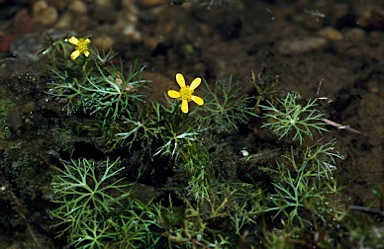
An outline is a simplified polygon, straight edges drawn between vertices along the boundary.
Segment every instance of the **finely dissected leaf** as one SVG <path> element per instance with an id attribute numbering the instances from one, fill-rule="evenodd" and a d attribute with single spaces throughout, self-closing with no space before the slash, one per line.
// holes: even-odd
<path id="1" fill-rule="evenodd" d="M 288 93 L 284 99 L 278 99 L 278 103 L 282 106 L 283 111 L 282 111 L 268 100 L 266 101 L 268 105 L 259 105 L 265 112 L 263 118 L 269 119 L 268 123 L 263 123 L 262 128 L 267 127 L 281 139 L 290 135 L 291 135 L 294 142 L 298 140 L 301 145 L 302 144 L 305 136 L 312 138 L 313 134 L 312 132 L 316 131 L 320 133 L 328 130 L 322 127 L 323 123 L 320 119 L 325 115 L 316 109 L 316 100 L 310 100 L 303 106 L 295 102 L 299 95 Z"/>

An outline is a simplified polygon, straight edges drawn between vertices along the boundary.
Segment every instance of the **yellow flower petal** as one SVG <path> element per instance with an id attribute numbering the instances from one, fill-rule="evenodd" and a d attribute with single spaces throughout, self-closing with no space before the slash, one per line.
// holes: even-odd
<path id="1" fill-rule="evenodd" d="M 89 38 L 86 38 L 84 41 L 85 44 L 89 44 L 91 42 Z"/>
<path id="2" fill-rule="evenodd" d="M 185 87 L 185 80 L 182 74 L 181 73 L 177 73 L 176 76 L 176 80 L 179 86 L 181 87 Z"/>
<path id="3" fill-rule="evenodd" d="M 181 105 L 181 109 L 183 113 L 188 113 L 188 101 L 187 100 L 183 100 Z"/>
<path id="4" fill-rule="evenodd" d="M 88 50 L 86 50 L 82 53 L 87 57 L 88 57 L 90 53 Z"/>
<path id="5" fill-rule="evenodd" d="M 202 106 L 204 104 L 204 100 L 201 98 L 197 96 L 192 95 L 192 99 L 197 105 Z"/>
<path id="6" fill-rule="evenodd" d="M 174 90 L 170 90 L 167 92 L 169 97 L 174 98 L 180 98 L 180 92 Z"/>
<path id="7" fill-rule="evenodd" d="M 76 37 L 73 36 L 69 39 L 68 40 L 69 42 L 74 45 L 78 45 L 79 41 Z"/>
<path id="8" fill-rule="evenodd" d="M 190 86 L 191 91 L 192 90 L 194 90 L 200 85 L 201 81 L 201 78 L 198 77 L 194 79 Z"/>
<path id="9" fill-rule="evenodd" d="M 80 52 L 77 50 L 76 50 L 72 52 L 70 56 L 71 59 L 74 60 L 80 55 Z"/>

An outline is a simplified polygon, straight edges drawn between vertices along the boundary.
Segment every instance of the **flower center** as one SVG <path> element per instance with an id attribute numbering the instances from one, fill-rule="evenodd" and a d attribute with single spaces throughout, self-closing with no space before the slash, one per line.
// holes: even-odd
<path id="1" fill-rule="evenodd" d="M 192 100 L 192 96 L 193 90 L 190 89 L 189 86 L 184 86 L 186 87 L 181 87 L 180 92 L 180 99 L 183 100 L 191 101 Z"/>
<path id="2" fill-rule="evenodd" d="M 76 51 L 77 50 L 81 53 L 82 53 L 88 49 L 88 43 L 83 39 L 79 39 L 79 41 L 76 47 Z"/>

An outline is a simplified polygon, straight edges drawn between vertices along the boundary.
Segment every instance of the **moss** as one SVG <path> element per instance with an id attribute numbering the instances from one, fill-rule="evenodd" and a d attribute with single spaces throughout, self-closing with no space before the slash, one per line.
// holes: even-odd
<path id="1" fill-rule="evenodd" d="M 0 93 L 1 98 L 0 99 L 0 140 L 3 141 L 1 147 L 5 146 L 4 142 L 11 136 L 11 130 L 9 122 L 9 117 L 11 116 L 11 112 L 15 106 L 16 105 L 14 101 L 12 99 L 8 98 L 4 90 Z"/>

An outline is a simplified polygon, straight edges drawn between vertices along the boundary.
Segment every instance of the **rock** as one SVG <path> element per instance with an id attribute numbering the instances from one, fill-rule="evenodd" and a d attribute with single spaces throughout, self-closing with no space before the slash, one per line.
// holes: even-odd
<path id="1" fill-rule="evenodd" d="M 355 41 L 361 41 L 365 39 L 366 33 L 363 29 L 359 28 L 352 28 L 344 33 L 344 36 L 346 40 Z"/>
<path id="2" fill-rule="evenodd" d="M 38 61 L 40 58 L 40 53 L 49 46 L 47 34 L 52 39 L 61 39 L 67 36 L 74 35 L 74 32 L 70 31 L 45 31 L 45 33 L 37 32 L 33 33 L 29 33 L 17 36 L 10 44 L 10 51 L 18 57 L 24 60 L 31 61 Z"/>
<path id="3" fill-rule="evenodd" d="M 109 49 L 111 49 L 114 42 L 113 38 L 107 35 L 103 35 L 105 36 L 100 36 L 93 38 L 92 37 L 92 42 L 95 47 L 99 50 L 101 51 L 103 50 L 107 52 L 108 52 Z"/>
<path id="4" fill-rule="evenodd" d="M 135 41 L 140 41 L 142 37 L 140 32 L 136 30 L 135 26 L 132 24 L 127 24 L 124 29 L 122 33 L 124 35 L 130 38 Z"/>
<path id="5" fill-rule="evenodd" d="M 314 50 L 315 50 L 326 45 L 327 44 L 327 40 L 325 38 L 321 37 L 304 37 L 300 38 L 296 38 L 285 40 L 282 41 L 277 43 L 277 50 L 282 54 L 295 54 L 308 52 Z"/>
<path id="6" fill-rule="evenodd" d="M 123 0 L 122 2 L 123 14 L 125 20 L 131 23 L 137 23 L 138 19 L 139 11 L 138 7 L 136 5 L 134 0 Z"/>
<path id="7" fill-rule="evenodd" d="M 35 30 L 35 22 L 34 22 L 32 17 L 29 13 L 27 9 L 20 9 L 22 10 L 18 11 L 14 19 L 13 24 L 13 30 L 14 34 L 27 33 L 31 32 Z"/>
<path id="8" fill-rule="evenodd" d="M 67 12 L 66 12 L 62 14 L 60 18 L 57 22 L 55 26 L 56 28 L 61 29 L 68 29 L 66 28 L 71 27 L 71 24 L 73 20 L 73 15 L 71 13 Z"/>
<path id="9" fill-rule="evenodd" d="M 8 34 L 10 35 L 3 36 L 0 41 L 0 52 L 8 52 L 9 50 L 10 45 L 14 38 L 14 35 Z"/>
<path id="10" fill-rule="evenodd" d="M 76 0 L 69 4 L 68 9 L 71 11 L 78 13 L 86 13 L 87 11 L 87 7 L 84 2 L 80 1 L 81 0 Z"/>
<path id="11" fill-rule="evenodd" d="M 92 14 L 92 18 L 100 22 L 113 23 L 115 23 L 117 19 L 118 14 L 117 16 L 116 14 L 118 10 L 115 7 L 112 2 L 99 1 L 95 2 L 97 3 L 92 5 L 92 9 L 90 11 Z"/>
<path id="12" fill-rule="evenodd" d="M 376 6 L 372 4 L 373 5 L 366 5 L 356 9 L 357 21 L 358 25 L 363 28 L 366 29 L 377 29 L 382 30 L 384 27 L 384 21 L 383 23 L 384 15 L 384 10 L 382 10 L 381 6 L 376 5 Z"/>
<path id="13" fill-rule="evenodd" d="M 42 42 L 42 38 L 41 34 L 33 33 L 29 33 L 27 34 L 21 35 L 17 37 L 11 42 L 10 47 L 10 51 L 17 56 L 28 61 L 38 61 L 39 59 L 39 53 L 44 50 L 44 46 Z"/>
<path id="14" fill-rule="evenodd" d="M 57 9 L 52 6 L 49 6 L 46 1 L 42 0 L 34 3 L 32 10 L 34 20 L 39 23 L 46 26 L 50 26 L 56 22 L 58 18 L 58 14 Z"/>
<path id="15" fill-rule="evenodd" d="M 160 6 L 161 5 L 165 5 L 167 4 L 167 0 L 141 0 L 140 2 L 139 0 L 139 5 L 143 7 L 147 7 L 147 8 Z"/>
<path id="16" fill-rule="evenodd" d="M 337 30 L 332 27 L 327 27 L 318 31 L 318 34 L 323 37 L 328 39 L 329 40 L 336 41 L 341 40 L 343 39 L 343 35 Z"/>

